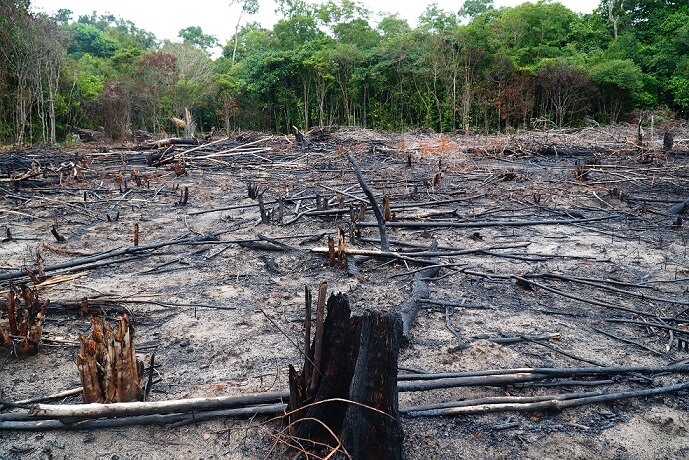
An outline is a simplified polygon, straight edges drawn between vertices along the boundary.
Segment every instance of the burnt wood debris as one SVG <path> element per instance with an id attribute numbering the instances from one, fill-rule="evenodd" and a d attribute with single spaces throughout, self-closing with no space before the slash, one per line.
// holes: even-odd
<path id="1" fill-rule="evenodd" d="M 159 139 L 141 135 L 139 144 L 104 146 L 100 132 L 83 131 L 82 138 L 95 140 L 67 149 L 36 147 L 0 152 L 0 349 L 4 354 L 0 378 L 25 365 L 33 354 L 52 358 L 56 350 L 70 350 L 72 359 L 54 362 L 71 368 L 79 387 L 39 393 L 21 383 L 22 374 L 0 392 L 0 431 L 78 430 L 156 424 L 178 427 L 211 419 L 259 417 L 284 458 L 398 459 L 404 457 L 406 431 L 423 417 L 449 417 L 507 412 L 551 413 L 626 399 L 640 405 L 687 397 L 689 366 L 688 234 L 681 218 L 687 211 L 689 166 L 686 133 L 675 128 L 648 134 L 635 125 L 569 131 L 559 130 L 491 136 L 470 133 L 387 135 L 359 129 L 316 128 L 287 137 L 248 132 L 203 141 L 186 134 L 191 114 L 186 114 L 184 137 Z M 232 341 L 242 328 L 223 323 L 228 318 L 259 328 L 244 339 L 248 346 L 261 346 L 258 334 L 270 335 L 280 368 L 273 384 L 233 388 L 220 395 L 208 392 L 221 357 L 241 356 L 242 348 L 199 341 L 181 318 L 223 329 L 223 340 Z M 508 350 L 526 365 L 495 367 L 489 360 L 490 350 Z M 165 383 L 182 378 L 187 386 L 203 376 L 208 387 L 186 395 Z M 183 338 L 174 343 L 155 331 L 174 319 Z M 176 374 L 176 362 L 186 366 L 207 363 L 184 375 Z M 482 360 L 488 360 L 477 369 L 462 367 L 465 359 Z M 446 358 L 419 364 L 419 356 L 432 353 Z"/>

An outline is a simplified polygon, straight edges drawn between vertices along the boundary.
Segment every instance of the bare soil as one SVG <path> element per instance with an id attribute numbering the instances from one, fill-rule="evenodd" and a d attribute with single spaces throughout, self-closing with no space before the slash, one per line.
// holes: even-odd
<path id="1" fill-rule="evenodd" d="M 0 361 L 0 397 L 11 402 L 79 387 L 76 341 L 91 325 L 72 305 L 84 298 L 106 300 L 101 312 L 112 318 L 127 310 L 135 326 L 137 350 L 146 363 L 155 351 L 155 381 L 149 400 L 228 395 L 287 389 L 287 365 L 300 363 L 305 289 L 326 280 L 330 291 L 347 293 L 354 312 L 373 310 L 396 311 L 410 294 L 410 280 L 420 265 L 382 258 L 356 259 L 356 269 L 331 268 L 326 257 L 310 249 L 325 246 L 341 227 L 348 235 L 350 215 L 328 216 L 297 215 L 315 209 L 316 195 L 328 198 L 331 207 L 356 205 L 364 198 L 345 154 L 354 153 L 377 196 L 389 195 L 396 221 L 496 222 L 480 227 L 388 228 L 393 250 L 408 250 L 404 242 L 428 247 L 434 239 L 443 247 L 476 251 L 440 259 L 446 266 L 430 284 L 431 300 L 453 302 L 467 307 L 428 304 L 419 313 L 407 344 L 400 353 L 400 372 L 435 372 L 532 367 L 663 365 L 689 360 L 688 355 L 664 329 L 608 321 L 682 317 L 689 304 L 688 230 L 668 209 L 689 197 L 689 158 L 686 151 L 687 126 L 667 125 L 678 141 L 673 152 L 661 152 L 662 129 L 647 133 L 646 144 L 638 148 L 635 126 L 488 136 L 470 133 L 445 135 L 429 133 L 386 134 L 357 129 L 312 133 L 307 147 L 297 146 L 292 138 L 248 133 L 184 155 L 184 169 L 148 166 L 146 158 L 152 149 L 137 150 L 135 145 L 83 145 L 61 149 L 36 148 L 0 153 L 0 238 L 9 230 L 13 239 L 0 243 L 0 275 L 34 264 L 39 252 L 47 266 L 131 245 L 134 225 L 139 223 L 139 245 L 198 235 L 217 235 L 217 241 L 188 245 L 171 245 L 131 258 L 106 259 L 98 267 L 76 267 L 47 274 L 63 276 L 39 291 L 51 304 L 43 336 L 48 339 L 36 356 L 17 360 L 6 351 Z M 409 459 L 687 458 L 689 454 L 689 395 L 682 393 L 571 408 L 558 413 L 533 412 L 426 418 L 403 416 L 405 456 Z M 204 459 L 289 458 L 275 440 L 280 422 L 259 417 L 249 420 L 226 418 L 179 426 L 142 426 L 93 430 L 0 431 L 0 459 Z M 470 387 L 400 394 L 400 407 L 489 396 L 524 396 L 586 391 L 588 387 L 525 385 L 502 387 Z M 632 389 L 683 381 L 683 375 L 668 375 L 647 382 L 624 379 L 593 388 Z M 241 246 L 238 241 L 257 239 L 258 234 L 278 239 L 295 250 L 271 251 Z M 560 333 L 558 341 L 497 344 L 486 339 Z M 516 283 L 509 275 L 555 274 L 579 279 L 572 281 L 543 277 L 532 280 L 560 292 Z M 246 196 L 248 183 L 258 186 L 274 221 L 262 224 L 257 201 Z M 504 222 L 586 219 L 605 218 L 584 223 L 512 226 Z M 471 346 L 458 352 L 448 321 Z M 592 304 L 589 300 L 649 313 L 650 317 Z M 358 239 L 347 248 L 378 249 L 378 244 Z M 360 237 L 378 239 L 376 227 L 359 227 Z M 6 178 L 33 170 L 41 173 L 17 182 Z M 287 199 L 282 224 L 277 220 L 279 198 Z M 602 330 L 644 346 L 622 342 L 594 330 Z M 50 231 L 54 225 L 67 242 L 57 243 Z M 189 197 L 184 206 L 179 195 L 187 186 Z M 369 208 L 362 220 L 375 221 Z M 81 403 L 76 395 L 60 402 Z M 190 148 L 182 145 L 167 156 Z"/>

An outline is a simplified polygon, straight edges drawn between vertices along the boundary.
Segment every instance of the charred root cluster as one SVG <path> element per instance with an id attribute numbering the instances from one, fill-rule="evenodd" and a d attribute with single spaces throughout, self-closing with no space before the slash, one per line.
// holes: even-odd
<path id="1" fill-rule="evenodd" d="M 143 362 L 136 360 L 133 339 L 133 330 L 125 314 L 114 328 L 103 319 L 98 317 L 92 317 L 92 327 L 91 336 L 80 335 L 81 347 L 80 353 L 77 357 L 77 363 L 83 388 L 83 398 L 86 403 L 99 403 L 128 402 L 142 400 L 143 392 L 141 383 L 143 379 Z"/>
<path id="2" fill-rule="evenodd" d="M 8 295 L 5 312 L 7 319 L 6 323 L 0 323 L 0 340 L 5 348 L 9 349 L 11 354 L 17 357 L 31 356 L 37 354 L 39 347 L 49 301 L 47 299 L 40 302 L 36 290 L 25 285 L 17 286 L 11 285 Z"/>

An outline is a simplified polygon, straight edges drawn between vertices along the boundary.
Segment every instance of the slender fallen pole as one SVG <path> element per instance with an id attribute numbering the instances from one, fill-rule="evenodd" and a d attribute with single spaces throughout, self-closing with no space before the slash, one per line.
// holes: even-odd
<path id="1" fill-rule="evenodd" d="M 139 246 L 132 246 L 106 252 L 82 258 L 75 259 L 61 263 L 44 267 L 44 272 L 48 273 L 63 269 L 76 267 L 107 259 L 125 255 L 135 254 L 168 246 L 178 244 L 184 244 L 208 241 L 215 241 L 218 239 L 213 235 L 204 235 L 200 236 L 187 238 L 182 238 Z M 5 281 L 28 277 L 26 269 L 0 274 L 0 281 Z M 30 270 L 34 272 L 38 272 L 38 267 L 31 267 Z"/>
<path id="2" fill-rule="evenodd" d="M 582 219 L 561 219 L 539 220 L 492 221 L 434 221 L 412 222 L 390 222 L 386 224 L 388 227 L 405 228 L 439 228 L 443 227 L 464 228 L 510 227 L 518 227 L 544 225 L 568 225 L 607 220 L 612 218 L 612 216 Z M 379 226 L 378 222 L 363 221 L 356 224 L 361 227 L 370 227 Z"/>
<path id="3" fill-rule="evenodd" d="M 525 368 L 499 369 L 448 373 L 398 374 L 398 382 L 417 380 L 429 380 L 474 377 L 519 374 L 537 374 L 546 375 L 550 378 L 568 378 L 578 376 L 617 375 L 626 374 L 638 374 L 651 375 L 677 373 L 689 374 L 689 364 L 680 364 L 682 365 L 659 366 L 623 366 L 556 368 Z"/>
<path id="4" fill-rule="evenodd" d="M 131 416 L 174 413 L 184 411 L 225 409 L 236 408 L 251 404 L 267 404 L 285 401 L 289 399 L 289 392 L 266 392 L 241 395 L 206 398 L 193 398 L 181 400 L 118 403 L 104 404 L 97 403 L 74 405 L 61 405 L 39 404 L 35 405 L 32 411 L 32 415 L 37 418 L 65 418 L 74 417 L 79 418 Z"/>
<path id="5" fill-rule="evenodd" d="M 596 403 L 607 402 L 638 397 L 658 395 L 682 391 L 689 389 L 689 383 L 685 382 L 672 385 L 655 388 L 640 390 L 615 392 L 567 399 L 563 399 L 561 395 L 557 395 L 545 401 L 530 402 L 526 403 L 520 402 L 514 402 L 487 404 L 479 404 L 467 406 L 414 411 L 413 409 L 407 409 L 410 416 L 448 416 L 510 411 L 526 411 L 553 410 L 560 411 L 567 408 Z"/>
<path id="6" fill-rule="evenodd" d="M 199 422 L 218 417 L 253 417 L 259 415 L 278 415 L 283 414 L 287 406 L 284 402 L 276 404 L 244 407 L 239 408 L 189 413 L 157 414 L 116 418 L 107 418 L 84 420 L 77 422 L 56 419 L 42 420 L 28 419 L 24 418 L 15 420 L 0 420 L 0 430 L 15 430 L 40 431 L 60 429 L 67 430 L 80 430 L 155 424 L 162 425 L 174 424 L 176 426 Z"/>
<path id="7" fill-rule="evenodd" d="M 385 252 L 389 251 L 389 244 L 386 229 L 386 223 L 379 206 L 371 190 L 367 184 L 356 159 L 350 154 L 346 155 L 350 162 L 358 180 L 373 209 L 374 214 L 377 220 L 377 225 L 380 233 L 381 247 L 381 251 Z"/>

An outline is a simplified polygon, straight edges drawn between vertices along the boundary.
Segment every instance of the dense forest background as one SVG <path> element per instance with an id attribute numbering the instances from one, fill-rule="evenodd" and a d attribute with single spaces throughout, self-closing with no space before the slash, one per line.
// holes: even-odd
<path id="1" fill-rule="evenodd" d="M 196 25 L 180 31 L 180 42 L 161 41 L 129 20 L 96 13 L 74 19 L 71 11 L 62 9 L 53 17 L 33 13 L 29 0 L 2 0 L 0 10 L 0 143 L 66 142 L 77 127 L 99 130 L 114 140 L 126 138 L 137 130 L 175 132 L 170 117 L 182 117 L 188 107 L 200 131 L 248 129 L 288 132 L 293 125 L 305 129 L 319 125 L 346 124 L 384 130 L 430 127 L 439 132 L 460 129 L 502 130 L 552 126 L 573 126 L 587 122 L 614 123 L 635 109 L 660 111 L 667 116 L 686 117 L 689 106 L 689 2 L 666 0 L 604 0 L 593 14 L 578 15 L 560 4 L 543 1 L 496 9 L 490 0 L 466 0 L 458 12 L 443 11 L 432 3 L 420 17 L 416 29 L 394 15 L 373 21 L 374 14 L 350 0 L 331 0 L 317 5 L 300 0 L 281 0 L 278 7 L 282 18 L 270 31 L 249 20 L 257 10 L 257 0 L 228 0 L 241 6 L 242 17 L 227 19 L 236 34 L 223 48 L 222 56 L 213 59 L 209 51 L 220 44 Z"/>

